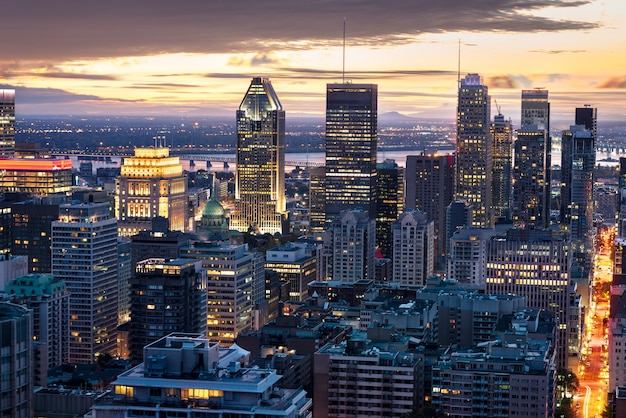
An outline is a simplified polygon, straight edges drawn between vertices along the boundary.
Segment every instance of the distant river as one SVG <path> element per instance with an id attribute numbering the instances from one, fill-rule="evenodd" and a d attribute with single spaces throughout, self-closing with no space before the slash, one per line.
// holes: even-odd
<path id="1" fill-rule="evenodd" d="M 202 169 L 208 169 L 214 171 L 234 171 L 235 167 L 235 163 L 229 162 L 226 169 L 223 163 L 218 160 L 222 157 L 228 161 L 233 161 L 235 157 L 235 153 L 212 153 L 210 154 L 198 154 L 199 157 L 210 155 L 214 161 L 210 167 L 207 167 L 207 162 L 200 160 L 194 160 L 194 166 L 190 165 L 193 158 L 181 158 L 181 162 L 184 170 L 190 171 L 194 171 Z M 325 160 L 325 152 L 299 152 L 293 153 L 287 152 L 285 158 L 287 164 L 287 170 L 293 169 L 296 163 L 303 165 L 309 162 L 317 165 L 324 164 Z M 388 159 L 393 160 L 401 167 L 405 167 L 406 163 L 406 157 L 409 155 L 419 155 L 423 150 L 384 151 L 378 150 L 378 162 L 383 162 Z M 619 162 L 619 158 L 626 156 L 616 151 L 609 152 L 599 151 L 596 155 L 597 164 L 605 166 L 617 166 Z M 97 168 L 119 166 L 121 159 L 120 157 L 111 157 L 110 162 L 92 160 L 94 172 Z M 561 160 L 560 148 L 552 151 L 552 165 L 561 165 Z M 77 156 L 71 156 L 75 170 L 79 168 L 79 162 Z M 443 154 L 449 154 L 453 153 L 453 149 L 442 149 L 438 151 Z"/>

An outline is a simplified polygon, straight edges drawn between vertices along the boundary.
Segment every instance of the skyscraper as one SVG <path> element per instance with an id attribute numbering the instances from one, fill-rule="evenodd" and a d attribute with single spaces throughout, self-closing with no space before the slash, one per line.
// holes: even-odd
<path id="1" fill-rule="evenodd" d="M 488 87 L 483 84 L 482 77 L 477 74 L 468 74 L 460 83 L 458 95 L 456 156 L 457 160 L 456 169 L 455 189 L 456 199 L 465 201 L 473 207 L 472 227 L 488 227 L 492 225 L 492 161 L 493 149 L 490 129 L 491 99 L 488 93 Z"/>
<path id="2" fill-rule="evenodd" d="M 325 177 L 326 197 L 325 210 L 327 227 L 329 227 L 342 211 L 358 208 L 368 213 L 371 219 L 376 219 L 377 138 L 377 97 L 378 87 L 374 84 L 327 84 L 326 120 L 326 170 Z"/>
<path id="3" fill-rule="evenodd" d="M 230 229 L 244 232 L 250 230 L 260 233 L 286 233 L 285 223 L 287 218 L 285 191 L 285 112 L 269 80 L 265 78 L 254 77 L 237 111 L 237 142 L 236 159 L 237 163 L 235 197 L 235 209 L 231 216 Z"/>
<path id="4" fill-rule="evenodd" d="M 387 160 L 377 164 L 377 189 L 376 193 L 377 197 L 376 232 L 376 244 L 384 258 L 392 258 L 393 239 L 391 229 L 392 223 L 398 219 L 398 215 L 402 213 L 403 203 L 403 169 L 398 166 L 394 160 Z"/>
<path id="5" fill-rule="evenodd" d="M 514 220 L 516 224 L 533 228 L 547 228 L 550 223 L 550 214 L 551 154 L 550 115 L 550 104 L 548 100 L 548 90 L 539 88 L 530 90 L 523 90 L 521 96 L 521 121 L 518 133 L 518 142 L 515 146 L 515 162 L 513 192 Z M 532 194 L 535 198 L 529 198 Z"/>
<path id="6" fill-rule="evenodd" d="M 405 286 L 416 286 L 421 287 L 425 285 L 428 278 L 432 276 L 434 271 L 434 222 L 428 219 L 424 212 L 406 209 L 392 225 L 393 247 L 393 282 Z"/>
<path id="7" fill-rule="evenodd" d="M 341 281 L 345 283 L 353 283 L 362 279 L 374 280 L 375 276 L 375 220 L 369 217 L 368 213 L 357 209 L 343 211 L 338 219 L 333 222 L 332 235 L 333 240 L 332 245 L 333 254 L 332 273 L 332 279 Z"/>
<path id="8" fill-rule="evenodd" d="M 11 89 L 0 89 L 0 158 L 13 158 L 15 154 L 15 90 Z"/>
<path id="9" fill-rule="evenodd" d="M 562 176 L 561 199 L 561 223 L 569 232 L 571 236 L 574 260 L 588 271 L 591 267 L 591 257 L 593 242 L 593 236 L 592 232 L 594 207 L 593 193 L 595 158 L 595 131 L 597 112 L 595 108 L 586 107 L 576 109 L 576 120 L 577 124 L 562 132 L 562 153 L 561 170 Z"/>
<path id="10" fill-rule="evenodd" d="M 94 363 L 96 354 L 115 354 L 117 345 L 116 336 L 116 329 L 118 322 L 118 295 L 117 282 L 118 260 L 117 237 L 117 220 L 110 216 L 109 203 L 65 204 L 60 206 L 59 220 L 52 222 L 52 274 L 56 279 L 65 280 L 70 296 L 69 304 L 70 322 L 69 362 Z"/>
<path id="11" fill-rule="evenodd" d="M 511 178 L 511 172 L 513 153 L 513 133 L 511 120 L 505 120 L 503 114 L 499 113 L 494 117 L 494 121 L 491 125 L 491 132 L 493 144 L 493 163 L 492 186 L 492 206 L 494 210 L 494 217 L 506 220 L 510 220 Z"/>
<path id="12" fill-rule="evenodd" d="M 434 152 L 423 152 L 419 155 L 408 155 L 406 162 L 405 208 L 423 211 L 428 219 L 434 221 L 435 247 L 435 264 L 446 254 L 446 209 L 451 203 L 454 197 L 454 155 L 441 155 Z"/>
<path id="13" fill-rule="evenodd" d="M 121 168 L 121 172 L 116 182 L 115 208 L 121 236 L 132 236 L 143 230 L 152 230 L 152 219 L 160 216 L 168 219 L 169 230 L 188 231 L 188 211 L 187 180 L 184 174 L 179 158 L 169 155 L 169 148 L 161 146 L 135 148 L 135 156 L 125 158 Z"/>

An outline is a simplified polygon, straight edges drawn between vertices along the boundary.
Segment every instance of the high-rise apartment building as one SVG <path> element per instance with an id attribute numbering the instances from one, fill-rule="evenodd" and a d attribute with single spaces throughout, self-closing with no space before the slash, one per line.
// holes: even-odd
<path id="1" fill-rule="evenodd" d="M 405 286 L 421 287 L 425 285 L 427 279 L 433 275 L 434 269 L 434 222 L 428 219 L 424 212 L 406 209 L 392 225 L 393 249 L 393 265 L 392 282 Z"/>
<path id="2" fill-rule="evenodd" d="M 178 157 L 170 156 L 168 147 L 156 147 L 136 148 L 134 157 L 126 157 L 121 167 L 120 175 L 116 181 L 115 208 L 119 226 L 119 235 L 124 236 L 132 236 L 143 230 L 150 230 L 152 226 L 152 219 L 160 216 L 168 219 L 169 230 L 189 231 L 188 213 L 187 180 Z"/>
<path id="3" fill-rule="evenodd" d="M 487 249 L 488 241 L 496 234 L 496 230 L 492 228 L 468 228 L 464 227 L 456 230 L 450 239 L 450 247 L 447 259 L 447 278 L 452 279 L 460 283 L 473 285 L 483 289 L 485 288 Z"/>
<path id="4" fill-rule="evenodd" d="M 532 229 L 543 229 L 548 227 L 550 221 L 548 208 L 551 202 L 545 200 L 548 196 L 544 190 L 550 189 L 550 185 L 546 181 L 546 176 L 549 170 L 544 166 L 545 158 L 546 134 L 544 129 L 539 129 L 537 125 L 526 124 L 517 131 L 517 139 L 515 143 L 515 159 L 513 171 L 514 186 L 513 195 L 512 220 L 517 227 Z"/>
<path id="5" fill-rule="evenodd" d="M 541 309 L 554 313 L 557 326 L 556 337 L 557 363 L 560 367 L 567 368 L 569 334 L 568 317 L 572 288 L 570 280 L 571 253 L 568 240 L 555 231 L 544 230 L 510 229 L 505 237 L 493 237 L 488 243 L 486 265 L 486 293 L 507 294 L 525 296 L 529 307 Z"/>
<path id="6" fill-rule="evenodd" d="M 158 258 L 152 258 L 138 262 L 131 283 L 131 321 L 130 326 L 131 356 L 134 361 L 139 362 L 143 360 L 143 350 L 145 346 L 165 336 L 175 332 L 194 333 L 205 334 L 207 322 L 206 277 L 201 267 L 201 261 L 182 259 L 167 260 Z"/>
<path id="7" fill-rule="evenodd" d="M 118 269 L 117 230 L 117 220 L 110 215 L 110 205 L 106 203 L 81 203 L 60 205 L 59 220 L 52 222 L 52 274 L 57 279 L 65 281 L 70 295 L 69 307 L 70 321 L 69 361 L 79 363 L 94 363 L 98 354 L 115 354 L 117 345 L 118 302 L 117 273 Z"/>
<path id="8" fill-rule="evenodd" d="M 394 160 L 387 160 L 377 164 L 377 180 L 376 185 L 377 189 L 376 193 L 377 197 L 376 232 L 376 244 L 380 252 L 384 258 L 392 258 L 393 237 L 391 231 L 392 223 L 398 219 L 398 215 L 403 211 L 403 169 L 396 164 Z"/>
<path id="9" fill-rule="evenodd" d="M 493 222 L 492 203 L 492 179 L 493 153 L 492 138 L 490 130 L 491 110 L 491 98 L 488 93 L 488 87 L 483 84 L 482 77 L 477 74 L 468 74 L 460 83 L 458 94 L 457 125 L 455 194 L 457 200 L 463 200 L 473 207 L 472 227 L 491 227 Z"/>
<path id="10" fill-rule="evenodd" d="M 49 368 L 60 366 L 68 361 L 69 323 L 69 295 L 65 281 L 54 278 L 51 274 L 29 274 L 10 281 L 5 290 L 6 295 L 10 298 L 11 302 L 25 306 L 32 311 L 33 321 L 33 362 L 34 366 L 33 383 L 38 386 L 46 387 L 48 383 L 47 378 Z"/>
<path id="11" fill-rule="evenodd" d="M 495 117 L 490 129 L 493 143 L 493 152 L 492 197 L 492 205 L 494 212 L 494 216 L 499 219 L 506 220 L 510 220 L 511 190 L 511 173 L 513 154 L 513 133 L 511 120 L 506 120 L 502 114 L 498 113 Z"/>
<path id="12" fill-rule="evenodd" d="M 356 210 L 344 210 L 333 223 L 332 232 L 332 254 L 333 258 L 332 271 L 332 279 L 346 283 L 353 283 L 362 279 L 374 280 L 375 276 L 375 220 L 369 217 L 367 212 Z"/>
<path id="13" fill-rule="evenodd" d="M 530 227 L 534 226 L 538 228 L 547 228 L 550 223 L 550 201 L 551 196 L 550 192 L 551 178 L 551 151 L 552 143 L 550 131 L 550 107 L 548 90 L 537 88 L 538 89 L 523 90 L 521 94 L 521 115 L 520 128 L 530 135 L 525 139 L 543 143 L 540 147 L 539 143 L 533 147 L 536 152 L 541 154 L 532 156 L 527 155 L 531 161 L 543 162 L 540 166 L 534 167 L 533 172 L 538 173 L 539 178 L 535 187 L 542 190 L 541 199 L 542 205 L 538 207 L 541 214 L 540 222 L 532 222 Z M 514 205 L 519 208 L 523 206 L 525 202 L 514 200 Z M 520 167 L 523 167 L 529 161 L 520 161 Z M 541 133 L 543 133 L 543 141 L 540 140 Z M 514 183 L 514 194 L 517 183 Z M 523 199 L 523 194 L 517 196 Z M 515 158 L 517 167 L 517 155 Z"/>
<path id="14" fill-rule="evenodd" d="M 595 150 L 595 122 L 597 113 L 595 108 L 578 108 L 576 112 L 577 121 L 582 124 L 573 125 L 562 133 L 562 150 L 561 173 L 562 177 L 561 198 L 561 223 L 569 232 L 571 236 L 574 260 L 588 272 L 591 267 L 591 256 L 593 248 L 593 222 L 594 206 L 593 195 L 594 171 L 596 159 Z"/>
<path id="15" fill-rule="evenodd" d="M 15 154 L 15 89 L 0 89 L 0 158 L 13 158 Z"/>
<path id="16" fill-rule="evenodd" d="M 230 230 L 249 231 L 274 234 L 288 232 L 285 225 L 287 219 L 285 189 L 285 112 L 268 78 L 254 77 L 237 111 L 237 132 L 235 206 L 230 222 Z"/>
<path id="17" fill-rule="evenodd" d="M 435 246 L 435 262 L 446 255 L 446 209 L 454 199 L 454 156 L 437 154 L 436 152 L 423 152 L 418 155 L 408 155 L 406 162 L 405 208 L 419 210 L 425 213 L 427 218 L 434 222 Z"/>
<path id="18" fill-rule="evenodd" d="M 33 374 L 32 351 L 33 329 L 32 314 L 28 308 L 9 303 L 0 302 L 0 344 L 0 362 L 3 366 L 2 379 L 3 383 L 0 387 L 0 416 L 16 418 L 29 418 L 33 416 L 33 383 L 32 378 Z"/>
<path id="19" fill-rule="evenodd" d="M 257 301 L 265 298 L 265 281 L 263 256 L 259 253 L 249 252 L 247 244 L 194 243 L 181 249 L 181 258 L 201 260 L 203 269 L 207 271 L 207 336 L 223 345 L 232 343 L 240 332 L 254 328 L 254 313 Z"/>
<path id="20" fill-rule="evenodd" d="M 333 221 L 338 218 L 342 211 L 358 208 L 367 213 L 371 219 L 376 219 L 376 184 L 377 144 L 378 140 L 377 125 L 377 108 L 378 86 L 374 84 L 327 84 L 326 119 L 325 202 L 326 224 L 329 229 Z"/>

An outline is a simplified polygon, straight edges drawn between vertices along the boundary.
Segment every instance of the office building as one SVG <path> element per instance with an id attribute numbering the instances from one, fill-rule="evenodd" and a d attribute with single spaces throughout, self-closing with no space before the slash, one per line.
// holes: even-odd
<path id="1" fill-rule="evenodd" d="M 378 140 L 377 121 L 378 86 L 374 84 L 347 84 L 328 84 L 326 92 L 326 115 L 325 204 L 326 222 L 327 228 L 331 227 L 332 222 L 338 218 L 342 211 L 359 208 L 372 219 L 376 219 L 376 184 L 377 144 Z"/>
<path id="2" fill-rule="evenodd" d="M 237 111 L 237 132 L 235 206 L 230 222 L 230 229 L 244 232 L 249 231 L 261 234 L 268 233 L 273 234 L 287 232 L 287 219 L 285 189 L 285 112 L 268 78 L 254 77 Z"/>
<path id="3" fill-rule="evenodd" d="M 314 354 L 314 394 L 313 417 L 318 418 L 347 416 L 396 417 L 407 416 L 414 408 L 419 409 L 423 404 L 423 389 L 420 384 L 423 373 L 423 364 L 415 353 L 408 349 L 408 337 L 393 336 L 395 329 L 390 325 L 373 324 L 365 332 L 353 331 L 348 339 L 340 343 L 329 343 Z"/>
<path id="4" fill-rule="evenodd" d="M 163 217 L 168 220 L 169 230 L 186 232 L 191 229 L 188 220 L 187 180 L 178 157 L 170 156 L 170 149 L 162 146 L 135 148 L 133 157 L 126 157 L 123 162 L 119 176 L 116 181 L 115 207 L 120 236 L 132 236 L 143 230 L 150 230 L 152 225 L 152 218 Z"/>
<path id="5" fill-rule="evenodd" d="M 525 296 L 529 307 L 543 309 L 554 314 L 557 326 L 556 339 L 557 361 L 558 367 L 568 368 L 569 338 L 570 329 L 568 319 L 572 289 L 570 282 L 570 269 L 572 257 L 568 239 L 555 231 L 510 229 L 504 237 L 494 237 L 488 241 L 485 278 L 486 277 L 486 293 L 507 294 Z"/>
<path id="6" fill-rule="evenodd" d="M 561 225 L 571 234 L 573 256 L 575 262 L 584 268 L 586 272 L 591 270 L 591 257 L 593 250 L 593 220 L 594 208 L 593 195 L 594 171 L 596 159 L 595 152 L 595 138 L 593 130 L 587 129 L 585 125 L 572 125 L 569 130 L 562 131 L 562 152 L 561 173 L 562 177 L 561 198 Z M 582 122 L 590 122 L 583 118 Z M 592 129 L 594 125 L 592 121 L 590 125 Z"/>
<path id="7" fill-rule="evenodd" d="M 307 255 L 305 247 L 294 245 L 287 243 L 286 245 L 276 247 L 269 249 L 266 253 L 265 269 L 274 271 L 278 273 L 280 281 L 288 284 L 288 293 L 289 300 L 300 301 L 305 301 L 308 297 L 308 283 L 315 281 L 316 277 L 317 257 L 311 253 Z"/>
<path id="8" fill-rule="evenodd" d="M 181 248 L 181 258 L 202 260 L 202 268 L 207 272 L 207 337 L 224 345 L 231 344 L 240 332 L 255 328 L 255 311 L 258 302 L 265 299 L 265 285 L 264 262 L 262 254 L 250 252 L 247 244 L 202 243 L 198 242 Z"/>
<path id="9" fill-rule="evenodd" d="M 626 242 L 626 238 L 622 237 L 618 237 L 615 241 L 614 250 L 615 254 L 614 263 L 614 273 L 612 282 L 610 286 L 608 344 L 607 350 L 608 354 L 609 378 L 609 392 L 613 392 L 616 388 L 626 386 L 626 363 L 624 363 L 624 347 L 626 347 Z"/>
<path id="10" fill-rule="evenodd" d="M 310 168 L 309 199 L 309 234 L 321 240 L 325 230 L 325 201 L 326 197 L 325 188 L 325 166 L 315 167 Z"/>
<path id="11" fill-rule="evenodd" d="M 485 285 L 486 272 L 487 246 L 488 242 L 496 233 L 495 229 L 461 228 L 456 231 L 450 239 L 450 251 L 447 260 L 447 278 L 455 280 L 464 284 L 474 285 L 484 289 Z M 490 292 L 493 293 L 503 293 L 501 292 Z"/>
<path id="12" fill-rule="evenodd" d="M 49 273 L 52 271 L 51 254 L 51 238 L 52 222 L 58 220 L 59 214 L 59 204 L 55 204 L 51 202 L 44 202 L 40 200 L 33 200 L 12 204 L 11 211 L 12 209 L 13 224 L 11 228 L 12 243 L 11 248 L 11 253 L 15 255 L 22 255 L 28 258 L 28 273 Z"/>
<path id="13" fill-rule="evenodd" d="M 527 416 L 548 418 L 554 416 L 555 402 L 556 371 L 554 357 L 554 350 L 550 341 L 539 336 L 532 337 L 538 330 L 533 321 L 528 320 L 524 321 L 514 320 L 512 331 L 502 333 L 500 339 L 466 349 L 451 349 L 432 367 L 432 405 L 446 415 L 457 417 L 508 417 Z"/>
<path id="14" fill-rule="evenodd" d="M 549 169 L 544 165 L 546 152 L 546 133 L 544 129 L 539 129 L 537 125 L 525 125 L 517 131 L 517 139 L 515 143 L 515 159 L 513 173 L 514 184 L 513 195 L 512 219 L 516 227 L 532 229 L 545 229 L 550 225 L 549 213 L 550 201 L 545 199 L 550 197 L 545 191 L 550 188 L 550 184 L 546 183 Z"/>
<path id="15" fill-rule="evenodd" d="M 472 208 L 466 202 L 460 201 L 453 201 L 446 207 L 445 224 L 445 242 L 446 260 L 450 253 L 450 240 L 455 232 L 461 228 L 470 226 L 472 217 Z"/>
<path id="16" fill-rule="evenodd" d="M 59 220 L 52 222 L 52 273 L 56 280 L 64 280 L 70 295 L 69 307 L 70 321 L 69 361 L 77 363 L 94 363 L 98 354 L 115 354 L 117 345 L 116 329 L 118 322 L 118 292 L 117 283 L 118 277 L 117 220 L 110 215 L 110 205 L 106 203 L 78 204 L 65 204 L 60 206 Z"/>
<path id="17" fill-rule="evenodd" d="M 143 260 L 151 258 L 158 258 L 171 259 L 178 258 L 181 248 L 189 244 L 189 236 L 179 231 L 163 231 L 158 228 L 153 227 L 151 231 L 148 230 L 142 231 L 131 237 L 131 246 L 130 250 L 131 260 L 130 265 L 131 275 L 134 273 L 137 263 Z"/>
<path id="18" fill-rule="evenodd" d="M 117 276 L 118 290 L 118 325 L 124 324 L 130 320 L 130 290 L 131 268 L 131 240 L 127 237 L 118 237 L 118 272 Z"/>
<path id="19" fill-rule="evenodd" d="M 393 237 L 391 231 L 392 223 L 398 219 L 398 215 L 403 211 L 403 169 L 396 164 L 394 160 L 386 160 L 382 163 L 377 163 L 377 170 L 376 190 L 377 202 L 376 227 L 376 243 L 378 250 L 378 255 L 384 258 L 392 258 Z"/>
<path id="20" fill-rule="evenodd" d="M 457 200 L 463 200 L 473 207 L 472 227 L 484 228 L 492 226 L 492 181 L 493 151 L 492 138 L 490 130 L 491 110 L 491 98 L 488 93 L 488 87 L 483 84 L 482 77 L 477 74 L 468 74 L 460 83 L 458 95 L 456 156 L 455 196 Z"/>
<path id="21" fill-rule="evenodd" d="M 24 192 L 29 193 L 34 196 L 45 196 L 57 193 L 69 193 L 73 185 L 72 170 L 72 162 L 68 159 L 48 158 L 50 159 L 0 159 L 0 191 L 7 192 Z"/>
<path id="22" fill-rule="evenodd" d="M 436 263 L 446 255 L 446 209 L 454 199 L 454 155 L 444 155 L 425 151 L 418 155 L 408 155 L 406 161 L 405 208 L 419 210 L 425 213 L 427 218 L 434 222 L 435 250 Z"/>
<path id="23" fill-rule="evenodd" d="M 493 152 L 492 197 L 492 203 L 495 219 L 506 220 L 510 220 L 511 190 L 512 186 L 511 181 L 511 172 L 513 156 L 513 132 L 511 120 L 505 120 L 504 116 L 499 112 L 495 117 L 490 129 L 493 143 Z"/>
<path id="24" fill-rule="evenodd" d="M 343 211 L 338 218 L 332 223 L 332 255 L 333 259 L 332 270 L 332 279 L 348 283 L 353 283 L 362 279 L 371 280 L 375 279 L 375 220 L 370 218 L 368 213 L 356 209 Z"/>
<path id="25" fill-rule="evenodd" d="M 131 359 L 137 363 L 143 361 L 143 350 L 145 346 L 165 336 L 175 332 L 205 334 L 207 324 L 206 273 L 202 270 L 200 261 L 180 259 L 167 260 L 156 258 L 151 258 L 138 263 L 133 277 L 130 284 L 131 300 L 131 321 L 130 325 Z"/>
<path id="26" fill-rule="evenodd" d="M 12 303 L 23 305 L 32 311 L 33 323 L 33 385 L 47 387 L 48 369 L 67 363 L 69 353 L 68 346 L 70 333 L 69 328 L 69 294 L 65 282 L 55 278 L 49 274 L 30 274 L 11 280 L 4 291 Z"/>
<path id="27" fill-rule="evenodd" d="M 236 346 L 221 349 L 217 343 L 197 335 L 181 334 L 171 334 L 145 347 L 143 363 L 119 375 L 114 382 L 111 396 L 100 398 L 92 408 L 93 418 L 110 418 L 122 416 L 154 416 L 207 418 L 220 417 L 257 417 L 306 418 L 311 416 L 312 403 L 303 389 L 287 389 L 280 386 L 282 377 L 272 368 L 248 368 L 249 353 Z"/>
<path id="28" fill-rule="evenodd" d="M 0 291 L 4 291 L 9 282 L 14 279 L 25 275 L 28 273 L 26 256 L 14 256 L 7 254 L 0 254 Z"/>
<path id="29" fill-rule="evenodd" d="M 15 154 L 15 89 L 0 89 L 0 158 L 13 158 Z"/>
<path id="30" fill-rule="evenodd" d="M 3 383 L 0 387 L 0 416 L 16 418 L 29 418 L 33 416 L 33 407 L 32 403 L 33 383 L 32 379 L 33 373 L 32 355 L 33 333 L 33 324 L 32 314 L 27 308 L 6 302 L 0 302 L 0 326 L 2 330 L 0 334 L 0 363 L 4 368 L 2 375 Z"/>
<path id="31" fill-rule="evenodd" d="M 392 282 L 405 286 L 423 287 L 427 279 L 433 275 L 434 271 L 434 222 L 427 219 L 426 214 L 420 211 L 406 209 L 392 225 L 393 249 L 393 263 Z"/>

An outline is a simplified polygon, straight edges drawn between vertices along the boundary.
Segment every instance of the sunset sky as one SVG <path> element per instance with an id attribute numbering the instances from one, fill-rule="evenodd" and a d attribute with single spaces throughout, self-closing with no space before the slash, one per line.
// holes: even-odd
<path id="1" fill-rule="evenodd" d="M 356 83 L 377 83 L 379 87 L 379 113 L 394 111 L 417 117 L 455 118 L 459 39 L 461 43 L 461 73 L 480 73 L 505 116 L 519 121 L 521 89 L 540 87 L 549 89 L 554 119 L 573 120 L 574 107 L 589 103 L 599 108 L 599 121 L 626 117 L 626 2 L 622 0 L 270 0 L 116 0 L 96 1 L 74 0 L 22 0 L 3 3 L 1 20 L 3 40 L 0 46 L 0 86 L 16 88 L 17 117 L 33 114 L 168 115 L 216 116 L 233 115 L 254 75 L 269 76 L 288 115 L 300 114 L 324 115 L 326 83 L 341 82 L 343 22 L 346 18 L 346 79 Z"/>

